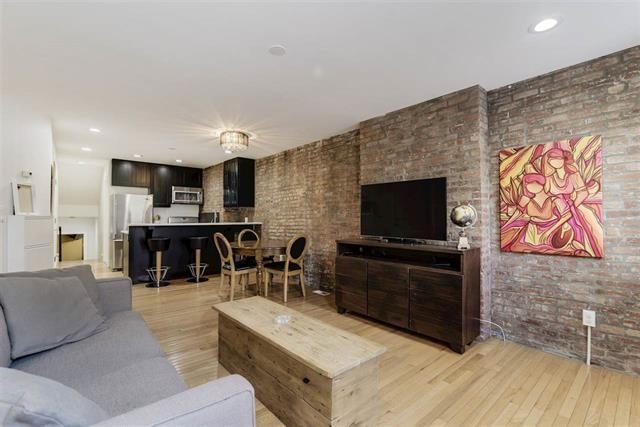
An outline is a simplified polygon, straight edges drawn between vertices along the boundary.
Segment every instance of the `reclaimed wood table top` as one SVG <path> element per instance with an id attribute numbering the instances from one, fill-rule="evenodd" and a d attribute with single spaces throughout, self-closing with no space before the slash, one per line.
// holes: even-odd
<path id="1" fill-rule="evenodd" d="M 354 334 L 340 329 L 264 298 L 257 296 L 240 300 L 226 302 L 214 305 L 214 309 L 247 328 L 287 354 L 324 376 L 333 378 L 347 371 L 381 355 L 386 351 L 385 347 Z M 282 315 L 291 317 L 288 323 L 280 324 L 277 319 L 282 320 Z"/>

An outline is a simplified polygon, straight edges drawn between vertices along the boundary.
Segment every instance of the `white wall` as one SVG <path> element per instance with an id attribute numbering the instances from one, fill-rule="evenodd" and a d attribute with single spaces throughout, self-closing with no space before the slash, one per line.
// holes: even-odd
<path id="1" fill-rule="evenodd" d="M 7 242 L 7 222 L 5 217 L 13 214 L 13 209 L 11 189 L 11 181 L 23 182 L 32 184 L 34 189 L 34 210 L 37 215 L 48 216 L 56 213 L 51 211 L 51 169 L 54 158 L 54 150 L 51 120 L 47 115 L 19 103 L 12 97 L 2 92 L 0 127 L 0 273 L 7 270 L 7 252 L 18 249 L 11 246 L 11 242 Z M 32 178 L 22 178 L 21 173 L 24 169 L 33 172 Z M 47 238 L 51 238 L 56 230 L 54 225 Z M 52 260 L 54 251 L 52 247 Z"/>
<path id="2" fill-rule="evenodd" d="M 60 216 L 58 222 L 59 226 L 62 227 L 62 234 L 83 234 L 84 238 L 83 244 L 85 260 L 94 260 L 98 259 L 98 218 L 70 218 Z"/>
<path id="3" fill-rule="evenodd" d="M 12 207 L 10 182 L 14 180 L 31 183 L 34 187 L 35 200 L 34 207 L 36 215 L 47 216 L 51 215 L 51 169 L 54 151 L 51 122 L 50 117 L 19 105 L 11 99 L 3 96 L 0 139 L 2 147 L 0 161 L 1 165 L 0 170 L 0 215 L 12 215 Z M 22 178 L 21 173 L 24 169 L 33 172 L 32 178 Z"/>
<path id="4" fill-rule="evenodd" d="M 94 218 L 99 217 L 100 211 L 100 205 L 80 205 L 60 204 L 58 211 L 59 211 L 59 217 Z"/>

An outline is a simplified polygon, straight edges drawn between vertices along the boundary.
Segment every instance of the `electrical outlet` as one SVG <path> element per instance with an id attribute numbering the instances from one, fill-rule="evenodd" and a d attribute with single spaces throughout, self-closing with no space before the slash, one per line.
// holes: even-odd
<path id="1" fill-rule="evenodd" d="M 584 326 L 596 327 L 596 315 L 595 311 L 591 310 L 584 310 L 583 308 L 582 314 L 583 314 L 582 318 L 582 322 Z"/>

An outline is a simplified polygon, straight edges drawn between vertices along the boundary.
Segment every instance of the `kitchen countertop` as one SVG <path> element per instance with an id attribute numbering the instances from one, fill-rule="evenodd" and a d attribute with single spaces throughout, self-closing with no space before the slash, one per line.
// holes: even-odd
<path id="1" fill-rule="evenodd" d="M 214 226 L 237 225 L 262 225 L 262 222 L 208 222 L 204 223 L 136 223 L 128 225 L 131 227 L 148 227 L 171 226 Z M 128 230 L 122 230 L 121 232 L 124 234 L 129 234 Z"/>
<path id="2" fill-rule="evenodd" d="M 263 222 L 207 222 L 203 223 L 133 223 L 128 226 L 147 226 L 151 227 L 162 226 L 201 226 L 224 225 L 261 225 Z"/>

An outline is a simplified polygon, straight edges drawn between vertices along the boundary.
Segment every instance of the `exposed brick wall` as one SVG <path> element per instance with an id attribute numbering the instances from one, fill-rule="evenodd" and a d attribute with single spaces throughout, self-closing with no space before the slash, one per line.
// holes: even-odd
<path id="1" fill-rule="evenodd" d="M 550 351 L 581 358 L 586 354 L 585 328 L 581 326 L 581 309 L 590 308 L 597 312 L 597 326 L 593 331 L 593 363 L 640 374 L 640 46 L 488 92 L 489 114 L 492 206 L 491 237 L 493 272 L 492 319 L 504 325 L 510 339 Z M 603 135 L 603 194 L 605 249 L 605 259 L 594 259 L 503 253 L 499 249 L 498 198 L 498 151 L 503 148 L 549 142 L 568 138 L 572 135 L 599 135 Z"/>
<path id="2" fill-rule="evenodd" d="M 448 208 L 469 200 L 479 211 L 479 222 L 470 232 L 472 244 L 482 246 L 482 317 L 505 325 L 509 339 L 546 350 L 580 358 L 585 355 L 585 332 L 581 324 L 581 308 L 590 307 L 598 312 L 598 325 L 593 334 L 593 362 L 640 375 L 640 195 L 640 46 L 489 92 L 477 86 L 362 122 L 358 130 L 257 160 L 256 169 L 256 210 L 228 211 L 222 210 L 222 164 L 205 169 L 205 211 L 223 211 L 226 220 L 248 216 L 263 221 L 266 235 L 283 239 L 303 230 L 311 234 L 312 245 L 308 259 L 309 283 L 317 288 L 333 286 L 334 239 L 359 234 L 359 184 L 443 176 L 448 178 Z M 498 225 L 498 151 L 503 148 L 541 143 L 584 134 L 603 134 L 604 160 L 605 258 L 601 260 L 508 253 L 500 253 Z M 457 230 L 449 226 L 450 243 L 455 242 Z"/>
<path id="3" fill-rule="evenodd" d="M 310 247 L 305 262 L 307 282 L 313 287 L 332 288 L 334 282 L 335 240 L 359 234 L 360 205 L 359 200 L 359 156 L 358 131 L 353 131 L 286 151 L 257 161 L 256 166 L 256 197 L 255 218 L 263 222 L 263 233 L 270 238 L 287 239 L 298 233 L 307 233 L 310 238 Z"/>
<path id="4" fill-rule="evenodd" d="M 203 212 L 220 212 L 224 221 L 242 221 L 245 216 L 263 222 L 263 234 L 266 238 L 287 240 L 295 234 L 306 233 L 310 238 L 310 246 L 305 262 L 307 284 L 315 288 L 332 288 L 334 282 L 335 240 L 359 235 L 360 205 L 359 160 L 358 131 L 352 131 L 331 138 L 315 142 L 261 159 L 256 161 L 256 205 L 254 209 L 223 209 L 223 165 L 219 164 L 205 169 L 203 178 L 205 194 Z"/>
<path id="5" fill-rule="evenodd" d="M 214 165 L 203 170 L 203 182 L 204 198 L 201 210 L 203 213 L 224 212 L 223 203 L 223 165 L 222 163 Z"/>
<path id="6" fill-rule="evenodd" d="M 490 316 L 490 268 L 485 268 L 489 264 L 489 233 L 483 231 L 488 220 L 488 192 L 489 174 L 487 168 L 483 167 L 481 159 L 489 157 L 486 152 L 487 140 L 487 124 L 486 93 L 479 85 L 459 91 L 365 121 L 360 124 L 360 148 L 361 184 L 366 184 L 438 177 L 447 177 L 447 212 L 463 202 L 469 202 L 479 210 L 479 219 L 475 227 L 468 231 L 472 245 L 484 247 L 483 266 L 481 311 L 484 319 Z M 450 244 L 457 240 L 458 230 L 448 221 Z"/>

